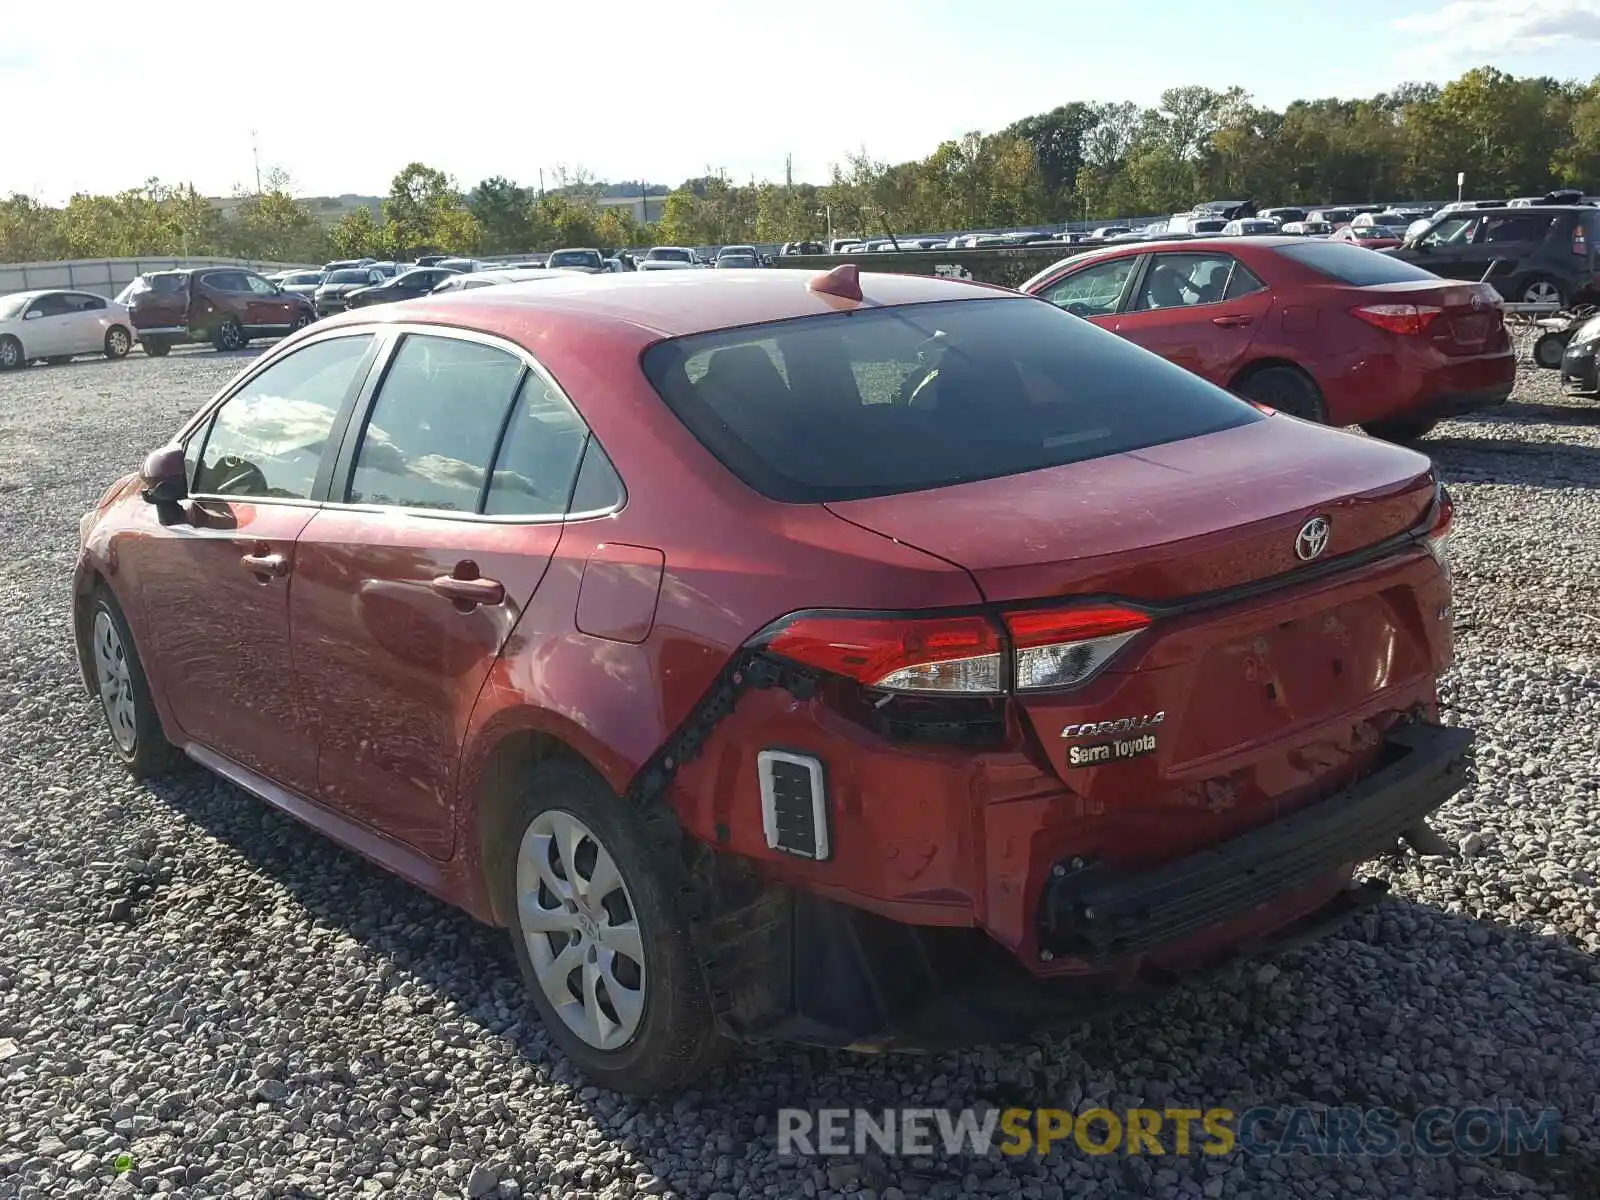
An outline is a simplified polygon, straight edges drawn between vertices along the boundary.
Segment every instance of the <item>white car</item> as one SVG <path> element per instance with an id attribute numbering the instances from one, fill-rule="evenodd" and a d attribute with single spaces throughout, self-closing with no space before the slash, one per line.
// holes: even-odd
<path id="1" fill-rule="evenodd" d="M 650 249 L 636 265 L 636 270 L 645 271 L 693 269 L 702 266 L 694 250 L 683 247 L 659 246 Z"/>
<path id="2" fill-rule="evenodd" d="M 442 294 L 504 284 L 566 278 L 571 278 L 574 272 L 562 269 L 521 268 L 455 274 L 440 282 L 432 289 L 431 294 Z"/>
<path id="3" fill-rule="evenodd" d="M 127 356 L 135 341 L 133 327 L 127 307 L 98 295 L 74 290 L 43 290 L 0 296 L 0 370 L 18 368 L 40 359 L 56 363 L 84 354 L 101 354 L 113 360 Z"/>

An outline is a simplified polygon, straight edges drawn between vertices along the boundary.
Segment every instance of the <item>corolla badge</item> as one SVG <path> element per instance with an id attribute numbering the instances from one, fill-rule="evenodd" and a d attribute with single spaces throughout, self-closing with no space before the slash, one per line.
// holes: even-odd
<path id="1" fill-rule="evenodd" d="M 1295 552 L 1300 560 L 1308 562 L 1316 559 L 1321 556 L 1327 547 L 1331 534 L 1331 523 L 1327 517 L 1319 516 L 1307 521 L 1300 529 L 1295 540 Z"/>
<path id="2" fill-rule="evenodd" d="M 1061 739 L 1071 739 L 1124 734 L 1147 730 L 1162 724 L 1166 715 L 1163 710 L 1154 713 L 1126 717 L 1105 721 L 1068 724 L 1061 730 Z"/>

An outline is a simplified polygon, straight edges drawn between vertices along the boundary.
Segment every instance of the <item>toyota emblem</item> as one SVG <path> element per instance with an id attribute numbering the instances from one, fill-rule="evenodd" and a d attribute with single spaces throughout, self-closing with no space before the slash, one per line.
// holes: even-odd
<path id="1" fill-rule="evenodd" d="M 1300 528 L 1295 541 L 1295 552 L 1300 560 L 1309 562 L 1318 558 L 1324 553 L 1331 535 L 1331 524 L 1328 518 L 1319 515 L 1308 521 Z"/>

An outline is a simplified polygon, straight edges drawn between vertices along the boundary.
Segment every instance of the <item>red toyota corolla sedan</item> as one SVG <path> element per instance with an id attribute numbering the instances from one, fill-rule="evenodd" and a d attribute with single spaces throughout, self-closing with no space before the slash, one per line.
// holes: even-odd
<path id="1" fill-rule="evenodd" d="M 1065 259 L 1030 279 L 1020 290 L 1048 299 L 1242 396 L 1307 419 L 1337 425 L 1359 425 L 1375 436 L 1405 443 L 1427 434 L 1441 418 L 1504 403 L 1514 384 L 1515 362 L 1499 294 L 1488 284 L 1446 280 L 1413 265 L 1342 241 L 1262 237 L 1136 244 Z"/>
<path id="2" fill-rule="evenodd" d="M 1381 894 L 1351 882 L 1355 863 L 1398 843 L 1437 852 L 1424 818 L 1460 787 L 1472 734 L 1439 724 L 1436 679 L 1450 657 L 1449 500 L 1422 455 L 1258 408 L 1045 302 L 976 284 L 839 268 L 832 272 L 666 273 L 515 284 L 348 313 L 294 336 L 255 362 L 85 515 L 74 600 L 81 667 L 125 765 L 144 777 L 189 758 L 486 921 L 508 927 L 535 1005 L 560 1045 L 598 1083 L 644 1092 L 695 1079 L 733 1038 L 892 1049 L 1008 1037 L 1233 956 L 1315 933 Z"/>

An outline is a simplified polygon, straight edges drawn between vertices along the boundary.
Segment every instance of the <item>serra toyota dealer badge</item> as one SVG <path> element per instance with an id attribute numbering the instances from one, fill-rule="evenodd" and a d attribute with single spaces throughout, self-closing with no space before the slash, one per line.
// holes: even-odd
<path id="1" fill-rule="evenodd" d="M 1091 766 L 1134 758 L 1154 753 L 1157 748 L 1157 739 L 1154 733 L 1130 738 L 1071 746 L 1068 752 L 1068 766 Z"/>

